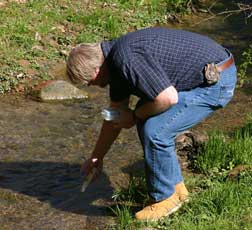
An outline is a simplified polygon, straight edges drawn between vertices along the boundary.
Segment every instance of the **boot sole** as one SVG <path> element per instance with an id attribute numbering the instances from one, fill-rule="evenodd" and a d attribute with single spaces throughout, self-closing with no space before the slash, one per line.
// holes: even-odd
<path id="1" fill-rule="evenodd" d="M 180 207 L 181 209 L 182 203 L 183 202 L 180 203 L 176 206 L 169 211 L 171 212 L 167 212 L 169 213 L 163 217 L 166 217 L 172 214 L 178 210 Z"/>
<path id="2" fill-rule="evenodd" d="M 157 221 L 162 220 L 170 215 L 174 213 L 182 206 L 182 202 L 179 203 L 167 213 L 166 214 L 159 218 L 153 219 L 139 219 L 135 218 L 139 221 L 149 222 L 153 222 Z"/>

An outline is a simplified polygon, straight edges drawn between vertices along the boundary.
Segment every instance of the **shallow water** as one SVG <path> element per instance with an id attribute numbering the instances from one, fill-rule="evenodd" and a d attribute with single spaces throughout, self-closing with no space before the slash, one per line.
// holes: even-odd
<path id="1" fill-rule="evenodd" d="M 4 207 L 7 214 L 1 213 L 0 225 L 14 226 L 20 222 L 35 229 L 46 229 L 54 227 L 58 229 L 79 229 L 79 223 L 91 230 L 93 225 L 103 227 L 110 219 L 110 215 L 106 207 L 111 204 L 111 196 L 114 189 L 119 186 L 126 186 L 129 174 L 136 170 L 143 169 L 142 150 L 138 140 L 135 128 L 123 131 L 106 157 L 104 164 L 104 171 L 99 180 L 90 186 L 84 194 L 79 192 L 82 180 L 79 170 L 80 165 L 90 154 L 97 138 L 102 121 L 100 110 L 105 107 L 108 102 L 108 96 L 107 89 L 102 89 L 91 87 L 87 89 L 91 97 L 86 100 L 49 103 L 42 103 L 34 101 L 22 95 L 8 95 L 0 97 L 0 207 Z M 186 22 L 178 27 L 208 35 L 224 45 L 234 53 L 236 59 L 239 63 L 239 56 L 244 48 L 250 44 L 252 39 L 251 23 L 246 25 L 241 17 L 237 19 L 230 18 L 223 22 L 219 17 L 192 27 L 196 22 L 205 17 L 201 16 L 188 17 Z M 216 128 L 231 131 L 245 123 L 247 114 L 252 112 L 252 103 L 251 86 L 237 91 L 233 100 L 225 109 L 218 111 L 211 117 L 195 128 L 204 131 Z M 62 71 L 63 63 L 52 70 L 56 78 L 62 79 Z M 10 195 L 8 197 L 1 195 L 6 193 Z"/>
<path id="2" fill-rule="evenodd" d="M 126 173 L 131 166 L 131 162 L 134 163 L 141 160 L 142 153 L 136 137 L 134 130 L 128 130 L 122 133 L 105 161 L 104 168 L 104 172 L 97 182 L 88 187 L 85 193 L 80 193 L 80 187 L 83 179 L 79 172 L 80 164 L 90 155 L 98 134 L 102 121 L 100 113 L 103 104 L 106 104 L 106 90 L 98 90 L 91 96 L 92 100 L 82 101 L 54 103 L 39 103 L 26 98 L 22 96 L 16 96 L 10 95 L 1 97 L 0 102 L 0 186 L 0 194 L 2 189 L 7 189 L 11 192 L 26 195 L 26 199 L 21 202 L 21 210 L 24 203 L 29 202 L 30 197 L 49 204 L 51 210 L 57 210 L 68 216 L 68 214 L 81 214 L 80 219 L 84 217 L 91 218 L 89 221 L 91 223 L 94 217 L 100 216 L 100 222 L 103 216 L 107 222 L 109 216 L 107 210 L 108 202 L 111 202 L 112 190 L 119 185 L 124 185 L 128 178 L 122 172 Z M 4 222 L 7 220 L 2 217 L 0 220 Z M 2 201 L 0 198 L 0 206 Z"/>

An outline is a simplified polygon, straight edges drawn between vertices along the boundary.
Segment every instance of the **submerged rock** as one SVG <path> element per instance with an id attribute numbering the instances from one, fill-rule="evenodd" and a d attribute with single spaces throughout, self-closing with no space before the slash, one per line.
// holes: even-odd
<path id="1" fill-rule="evenodd" d="M 77 88 L 71 84 L 65 81 L 61 80 L 50 80 L 52 81 L 47 81 L 46 83 L 39 85 L 28 94 L 33 98 L 33 99 L 43 101 L 67 100 L 76 99 L 83 99 L 88 97 L 88 93 L 83 90 L 81 90 Z"/>

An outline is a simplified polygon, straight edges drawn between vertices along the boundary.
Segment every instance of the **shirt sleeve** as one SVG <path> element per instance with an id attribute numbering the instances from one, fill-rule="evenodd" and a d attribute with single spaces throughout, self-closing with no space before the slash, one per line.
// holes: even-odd
<path id="1" fill-rule="evenodd" d="M 157 96 L 165 89 L 172 85 L 169 78 L 167 74 L 163 69 L 158 60 L 156 60 L 153 56 L 149 54 L 147 50 L 141 49 L 137 49 L 139 50 L 135 50 L 132 56 L 133 58 L 129 61 L 129 65 L 128 69 L 130 73 L 126 75 L 131 84 L 136 88 L 146 95 L 148 99 L 153 100 Z"/>
<path id="2" fill-rule="evenodd" d="M 165 89 L 172 85 L 167 74 L 163 69 L 157 58 L 156 58 L 148 52 L 148 47 L 138 46 L 133 47 L 128 45 L 120 45 L 124 43 L 118 42 L 113 48 L 108 57 L 108 61 L 110 72 L 111 77 L 110 86 L 110 97 L 112 101 L 120 101 L 127 98 L 130 94 L 134 94 L 140 97 L 149 100 L 153 100 L 161 92 Z"/>

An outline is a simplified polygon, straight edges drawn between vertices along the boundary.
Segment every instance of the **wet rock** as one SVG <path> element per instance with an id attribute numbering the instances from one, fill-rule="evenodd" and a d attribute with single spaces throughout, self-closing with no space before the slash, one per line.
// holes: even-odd
<path id="1" fill-rule="evenodd" d="M 200 146 L 205 142 L 208 140 L 208 136 L 202 133 L 200 133 L 196 131 L 185 131 L 176 137 L 175 142 L 176 148 L 178 152 L 181 151 L 186 150 L 190 152 L 194 151 L 194 150 Z"/>
<path id="2" fill-rule="evenodd" d="M 202 144 L 208 140 L 208 136 L 203 133 L 201 133 L 197 131 L 185 131 L 176 137 L 175 142 L 178 159 L 182 170 L 187 171 L 190 167 L 190 166 L 195 154 L 200 146 L 202 146 Z"/>
<path id="3" fill-rule="evenodd" d="M 29 97 L 30 95 L 32 99 L 43 101 L 67 100 L 76 99 L 83 99 L 88 97 L 88 93 L 83 90 L 81 90 L 77 88 L 71 84 L 65 81 L 61 80 L 52 80 L 39 85 L 34 89 L 29 92 Z"/>

